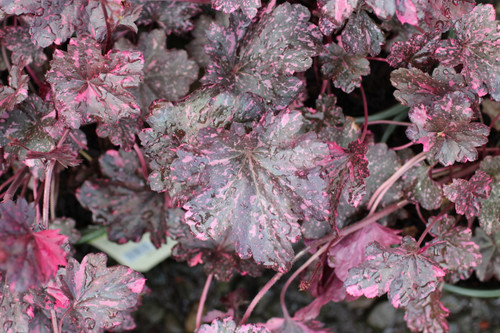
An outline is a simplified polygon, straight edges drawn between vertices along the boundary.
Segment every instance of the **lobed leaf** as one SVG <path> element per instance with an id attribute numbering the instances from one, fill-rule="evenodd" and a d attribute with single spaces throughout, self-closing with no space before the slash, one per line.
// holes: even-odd
<path id="1" fill-rule="evenodd" d="M 244 15 L 250 18 L 254 18 L 257 14 L 258 10 L 261 6 L 261 0 L 212 0 L 212 7 L 217 10 L 222 11 L 227 14 L 230 14 L 234 12 L 239 9 L 243 12 Z"/>
<path id="2" fill-rule="evenodd" d="M 15 332 L 28 332 L 30 323 L 34 317 L 33 307 L 22 299 L 22 294 L 15 292 L 11 292 L 8 283 L 4 284 L 1 291 L 0 289 L 0 317 L 2 320 L 2 325 L 3 331 L 8 333 Z"/>
<path id="3" fill-rule="evenodd" d="M 404 318 L 410 330 L 414 332 L 431 333 L 445 333 L 450 329 L 446 319 L 450 311 L 445 307 L 440 300 L 441 295 L 441 291 L 436 291 L 422 299 L 418 299 L 410 302 L 405 310 L 405 314 Z"/>
<path id="4" fill-rule="evenodd" d="M 253 324 L 249 324 L 238 326 L 231 317 L 229 317 L 222 320 L 218 319 L 214 320 L 211 324 L 205 324 L 195 331 L 197 333 L 270 333 L 270 331 L 264 327 Z"/>
<path id="5" fill-rule="evenodd" d="M 406 191 L 408 191 L 408 197 L 418 202 L 424 209 L 429 210 L 438 209 L 441 205 L 443 201 L 443 194 L 441 185 L 432 179 L 429 175 L 430 166 L 424 165 L 420 165 L 409 170 L 403 177 Z"/>
<path id="6" fill-rule="evenodd" d="M 322 32 L 326 35 L 330 35 L 334 29 L 337 29 L 343 26 L 345 20 L 350 17 L 356 7 L 357 7 L 359 0 L 318 0 L 317 3 L 320 10 L 320 17 L 319 26 Z"/>
<path id="7" fill-rule="evenodd" d="M 354 296 L 359 296 L 363 295 L 369 298 L 382 295 L 387 292 L 389 300 L 395 308 L 406 307 L 412 301 L 424 298 L 436 290 L 445 273 L 437 264 L 420 251 L 415 240 L 409 236 L 405 236 L 402 241 L 401 248 L 389 248 L 376 242 L 368 246 L 365 253 L 367 260 L 359 266 L 349 270 L 349 276 L 344 284 L 348 293 Z"/>
<path id="8" fill-rule="evenodd" d="M 500 206 L 498 203 L 500 199 L 500 156 L 486 156 L 480 164 L 480 170 L 483 171 L 493 178 L 493 180 L 489 185 L 491 188 L 488 198 L 481 200 L 481 211 L 479 215 L 479 222 L 482 229 L 489 235 L 497 233 L 500 229 Z"/>
<path id="9" fill-rule="evenodd" d="M 479 246 L 479 250 L 481 254 L 482 258 L 482 262 L 475 269 L 477 277 L 481 281 L 486 281 L 490 279 L 494 276 L 496 279 L 500 279 L 500 254 L 499 250 L 500 242 L 500 232 L 495 233 L 491 235 L 486 234 L 483 229 L 479 227 L 475 229 L 475 235 L 472 240 Z"/>
<path id="10" fill-rule="evenodd" d="M 19 62 L 13 64 L 12 68 L 10 69 L 8 81 L 9 81 L 9 86 L 4 86 L 0 85 L 0 110 L 12 111 L 16 105 L 20 103 L 26 99 L 28 95 L 28 83 L 29 79 L 28 75 L 24 74 L 24 67 L 26 66 L 27 62 L 23 56 L 17 59 Z"/>
<path id="11" fill-rule="evenodd" d="M 361 55 L 369 54 L 375 56 L 379 54 L 381 50 L 381 45 L 384 43 L 385 39 L 383 32 L 364 10 L 361 10 L 351 15 L 341 35 L 342 46 L 346 52 L 350 54 Z"/>
<path id="12" fill-rule="evenodd" d="M 433 31 L 432 32 L 420 33 L 416 33 L 410 36 L 407 40 L 397 41 L 392 44 L 390 52 L 387 58 L 387 62 L 393 67 L 403 67 L 418 68 L 425 71 L 431 68 L 435 64 L 434 53 L 439 44 L 440 39 L 440 35 Z"/>
<path id="13" fill-rule="evenodd" d="M 43 53 L 43 49 L 32 42 L 28 27 L 20 25 L 16 26 L 9 26 L 3 27 L 0 34 L 1 38 L 1 42 L 4 47 L 12 52 L 11 56 L 13 63 L 20 63 L 20 57 L 25 57 L 27 66 L 33 62 L 36 65 L 41 66 L 47 59 L 46 55 Z"/>

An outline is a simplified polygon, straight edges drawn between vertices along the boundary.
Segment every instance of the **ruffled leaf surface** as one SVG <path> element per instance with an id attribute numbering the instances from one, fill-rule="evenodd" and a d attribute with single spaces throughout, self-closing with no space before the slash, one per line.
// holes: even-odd
<path id="1" fill-rule="evenodd" d="M 475 235 L 473 240 L 479 247 L 482 258 L 482 263 L 475 268 L 476 274 L 480 281 L 486 281 L 494 277 L 497 279 L 500 279 L 500 253 L 499 249 L 500 243 L 500 232 L 490 235 L 486 234 L 481 228 L 475 228 Z"/>
<path id="2" fill-rule="evenodd" d="M 443 201 L 443 194 L 441 185 L 433 180 L 429 175 L 430 166 L 424 165 L 420 165 L 409 170 L 403 177 L 405 190 L 407 191 L 408 197 L 418 202 L 424 209 L 429 210 L 438 209 L 441 205 Z"/>
<path id="3" fill-rule="evenodd" d="M 414 332 L 431 333 L 446 333 L 450 329 L 446 318 L 449 313 L 448 309 L 444 306 L 440 300 L 441 296 L 441 291 L 436 291 L 422 299 L 418 299 L 410 302 L 406 308 L 404 318 L 410 330 Z"/>
<path id="4" fill-rule="evenodd" d="M 249 18 L 253 18 L 257 15 L 258 10 L 261 6 L 261 0 L 212 0 L 212 7 L 217 10 L 222 11 L 227 14 L 232 13 L 239 9 Z"/>
<path id="5" fill-rule="evenodd" d="M 350 54 L 363 55 L 369 54 L 375 56 L 379 54 L 381 50 L 381 45 L 384 43 L 385 39 L 383 32 L 364 10 L 361 10 L 351 16 L 343 30 L 341 36 L 342 45 L 346 52 Z"/>
<path id="6" fill-rule="evenodd" d="M 434 58 L 434 53 L 439 44 L 440 36 L 434 32 L 428 32 L 426 33 L 418 33 L 414 34 L 407 40 L 397 41 L 392 45 L 389 56 L 387 58 L 387 62 L 393 67 L 407 67 L 418 68 L 422 70 L 428 70 L 436 61 Z"/>

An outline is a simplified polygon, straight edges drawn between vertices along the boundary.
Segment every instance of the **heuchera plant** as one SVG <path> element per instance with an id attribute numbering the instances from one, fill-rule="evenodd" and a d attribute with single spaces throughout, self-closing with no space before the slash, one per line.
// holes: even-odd
<path id="1" fill-rule="evenodd" d="M 500 279 L 500 157 L 498 125 L 500 114 L 500 28 L 493 6 L 466 0 L 295 0 L 160 0 L 0 0 L 0 71 L 0 175 L 0 326 L 6 332 L 98 332 L 134 329 L 133 315 L 147 289 L 143 275 L 124 266 L 107 267 L 105 253 L 78 256 L 74 246 L 79 236 L 74 220 L 56 216 L 60 173 L 66 168 L 85 169 L 92 160 L 87 147 L 98 140 L 113 148 L 95 153 L 98 174 L 81 173 L 75 195 L 82 206 L 92 212 L 93 222 L 106 228 L 109 240 L 119 243 L 138 241 L 147 231 L 156 248 L 175 238 L 174 258 L 192 265 L 203 265 L 207 276 L 196 319 L 196 332 L 329 332 L 316 318 L 324 304 L 385 295 L 394 307 L 404 309 L 407 326 L 414 332 L 448 332 L 448 311 L 440 301 L 443 289 L 475 274 L 479 280 Z M 277 272 L 249 304 L 243 316 L 220 312 L 211 322 L 202 323 L 204 305 L 211 280 L 228 281 L 236 274 L 257 276 L 267 269 Z M 267 291 L 287 272 L 292 272 L 280 294 L 283 316 L 263 323 L 246 324 L 254 308 Z M 367 76 L 382 65 L 389 75 L 370 79 L 393 84 L 393 107 L 385 111 L 365 93 Z M 314 301 L 291 316 L 285 302 L 286 289 L 300 275 L 300 288 L 314 296 Z M 416 227 L 414 233 L 402 233 L 403 218 Z M 406 137 L 393 134 L 395 126 L 406 127 Z M 302 257 L 309 258 L 298 268 L 293 265 Z"/>

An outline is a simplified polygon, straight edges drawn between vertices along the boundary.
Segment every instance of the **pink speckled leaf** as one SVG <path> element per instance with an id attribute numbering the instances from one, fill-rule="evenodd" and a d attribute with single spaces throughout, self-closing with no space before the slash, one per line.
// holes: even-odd
<path id="1" fill-rule="evenodd" d="M 43 53 L 43 49 L 32 42 L 28 27 L 20 25 L 16 26 L 11 26 L 3 27 L 0 32 L 1 42 L 6 48 L 12 52 L 11 56 L 13 63 L 19 63 L 19 58 L 24 57 L 28 65 L 33 62 L 35 64 L 41 66 L 47 59 L 46 55 Z"/>
<path id="2" fill-rule="evenodd" d="M 33 332 L 29 330 L 29 325 L 34 316 L 33 310 L 33 306 L 23 301 L 21 293 L 11 292 L 8 284 L 4 284 L 3 289 L 0 289 L 0 315 L 3 332 L 9 333 L 20 332 Z"/>
<path id="3" fill-rule="evenodd" d="M 163 196 L 150 190 L 142 176 L 141 169 L 135 150 L 130 152 L 110 150 L 99 159 L 102 172 L 111 179 L 103 179 L 87 180 L 77 191 L 76 196 L 82 206 L 92 211 L 94 222 L 108 227 L 108 238 L 112 241 L 119 243 L 124 243 L 128 241 L 139 241 L 145 232 L 150 232 L 152 243 L 157 247 L 166 242 L 166 212 L 163 208 Z"/>
<path id="4" fill-rule="evenodd" d="M 365 251 L 369 244 L 376 241 L 380 245 L 389 248 L 391 245 L 400 244 L 402 237 L 397 234 L 401 231 L 388 228 L 377 223 L 373 223 L 360 230 L 347 236 L 334 246 L 329 249 L 328 254 L 328 265 L 333 268 L 335 268 L 335 274 L 341 281 L 345 281 L 349 276 L 348 270 L 363 263 L 366 259 Z"/>
<path id="5" fill-rule="evenodd" d="M 335 86 L 350 94 L 355 88 L 360 86 L 362 78 L 361 77 L 369 74 L 370 72 L 369 61 L 363 57 L 358 55 L 349 55 L 339 45 L 332 43 L 327 45 L 324 52 L 320 56 L 320 60 L 322 64 L 321 69 L 322 74 L 327 78 L 331 79 Z"/>
<path id="6" fill-rule="evenodd" d="M 109 123 L 103 122 L 98 124 L 96 131 L 97 135 L 102 138 L 108 138 L 111 142 L 113 144 L 120 147 L 125 150 L 130 150 L 132 149 L 136 139 L 136 135 L 143 127 L 143 122 L 139 115 L 131 114 L 130 116 L 121 118 L 117 121 L 112 123 L 110 121 Z"/>
<path id="7" fill-rule="evenodd" d="M 319 26 L 322 32 L 326 35 L 330 35 L 334 29 L 337 29 L 343 26 L 345 20 L 350 17 L 356 7 L 357 7 L 359 0 L 319 0 L 317 1 L 321 16 L 320 17 Z"/>
<path id="8" fill-rule="evenodd" d="M 202 325 L 199 329 L 195 330 L 195 333 L 271 333 L 267 328 L 253 324 L 249 324 L 238 326 L 231 317 L 229 317 L 222 320 L 218 319 L 214 320 L 211 324 L 206 324 Z"/>
<path id="9" fill-rule="evenodd" d="M 441 268 L 445 270 L 447 274 L 447 278 L 453 283 L 463 280 L 468 279 L 472 273 L 474 268 L 480 265 L 481 261 L 481 255 L 479 251 L 479 246 L 471 240 L 472 236 L 471 230 L 462 226 L 455 226 L 456 222 L 454 217 L 444 214 L 436 223 L 431 230 L 431 234 L 435 237 L 432 241 L 426 244 L 426 254 L 433 260 L 439 264 Z M 430 217 L 429 222 L 430 224 L 436 217 Z"/>
<path id="10" fill-rule="evenodd" d="M 11 291 L 15 290 L 21 292 L 48 282 L 56 273 L 59 265 L 66 265 L 66 253 L 61 246 L 69 240 L 66 236 L 60 235 L 57 230 L 39 230 L 35 220 L 35 208 L 23 199 L 19 199 L 16 204 L 12 201 L 6 201 L 0 204 L 0 271 L 4 272 L 6 281 L 10 286 Z"/>
<path id="11" fill-rule="evenodd" d="M 441 99 L 447 94 L 456 91 L 463 91 L 465 96 L 471 103 L 476 100 L 476 95 L 466 90 L 466 84 L 462 75 L 456 73 L 454 69 L 450 69 L 442 67 L 437 67 L 433 72 L 432 77 L 428 74 L 416 68 L 408 69 L 402 68 L 395 70 L 391 73 L 391 84 L 398 89 L 394 93 L 395 98 L 404 105 L 411 107 L 416 106 L 419 104 L 431 105 L 432 103 Z"/>
<path id="12" fill-rule="evenodd" d="M 193 29 L 193 24 L 191 18 L 202 12 L 200 5 L 195 3 L 172 0 L 154 1 L 132 0 L 131 3 L 139 4 L 143 6 L 139 17 L 136 24 L 146 25 L 150 25 L 155 23 L 164 30 L 167 35 L 174 33 L 179 34 L 187 32 Z"/>
<path id="13" fill-rule="evenodd" d="M 478 170 L 470 180 L 458 179 L 454 179 L 452 184 L 448 185 L 444 185 L 443 190 L 445 196 L 451 201 L 455 203 L 455 208 L 456 212 L 462 215 L 465 215 L 469 221 L 475 216 L 479 216 L 481 209 L 481 203 L 483 199 L 487 199 L 491 190 L 490 183 L 494 180 L 485 172 Z"/>
<path id="14" fill-rule="evenodd" d="M 440 39 L 440 34 L 433 32 L 428 32 L 426 33 L 415 33 L 407 40 L 401 41 L 397 41 L 392 45 L 389 56 L 387 58 L 387 62 L 393 67 L 408 67 L 408 66 L 425 70 L 429 69 L 436 61 L 433 56 Z"/>
<path id="15" fill-rule="evenodd" d="M 282 112 L 276 117 L 269 114 L 262 119 L 250 134 L 246 134 L 244 127 L 234 122 L 230 130 L 206 128 L 200 130 L 194 144 L 183 144 L 177 150 L 178 159 L 171 164 L 172 181 L 178 183 L 190 199 L 185 205 L 187 222 L 196 236 L 201 239 L 217 239 L 223 235 L 235 243 L 237 253 L 244 259 L 252 257 L 257 263 L 283 271 L 288 269 L 293 257 L 292 243 L 296 242 L 300 237 L 315 238 L 330 230 L 328 222 L 328 199 L 325 194 L 327 182 L 320 175 L 319 162 L 328 155 L 327 145 L 317 140 L 314 133 L 301 134 L 303 119 L 299 112 Z M 299 222 L 303 218 L 302 231 Z"/>
<path id="16" fill-rule="evenodd" d="M 27 98 L 28 94 L 28 83 L 29 79 L 28 75 L 24 74 L 24 68 L 27 62 L 23 56 L 17 59 L 19 62 L 14 63 L 9 73 L 9 79 L 8 77 L 9 85 L 7 86 L 0 86 L 0 110 L 5 110 L 12 111 L 16 105 L 20 103 Z"/>
<path id="17" fill-rule="evenodd" d="M 257 95 L 267 103 L 281 109 L 289 105 L 297 96 L 303 85 L 300 79 L 291 74 L 307 70 L 312 65 L 312 57 L 317 55 L 320 49 L 321 34 L 316 26 L 309 22 L 310 14 L 307 8 L 297 4 L 285 3 L 276 7 L 272 13 L 264 15 L 260 20 L 250 25 L 250 21 L 240 15 L 232 14 L 229 28 L 213 23 L 207 35 L 209 41 L 205 47 L 205 52 L 210 56 L 212 61 L 207 68 L 207 73 L 201 82 L 208 83 L 219 83 L 235 94 L 249 93 Z"/>
<path id="18" fill-rule="evenodd" d="M 403 24 L 407 23 L 411 25 L 418 26 L 419 20 L 423 17 L 423 13 L 421 9 L 421 5 L 425 0 L 396 0 L 396 14 L 399 21 Z M 425 3 L 429 3 L 426 0 Z"/>
<path id="19" fill-rule="evenodd" d="M 138 87 L 131 90 L 143 111 L 147 110 L 153 100 L 161 98 L 172 101 L 178 100 L 189 92 L 189 87 L 198 77 L 198 65 L 193 61 L 188 59 L 186 51 L 182 50 L 166 50 L 166 36 L 163 30 L 156 29 L 150 32 L 145 32 L 141 33 L 137 46 L 133 45 L 129 40 L 123 38 L 116 42 L 114 48 L 124 51 L 129 50 L 142 51 L 145 60 L 144 67 L 144 78 L 141 82 Z"/>
<path id="20" fill-rule="evenodd" d="M 445 41 L 442 46 L 436 50 L 436 54 L 443 65 L 450 67 L 463 63 L 463 68 L 462 73 L 466 78 L 470 85 L 483 96 L 488 91 L 495 100 L 500 100 L 500 32 L 498 29 L 498 23 L 495 19 L 495 10 L 492 5 L 488 4 L 487 5 L 479 4 L 469 13 L 465 15 L 454 23 L 453 27 L 456 38 Z"/>
<path id="21" fill-rule="evenodd" d="M 0 8 L 7 14 L 19 15 L 27 13 L 34 13 L 40 6 L 40 0 L 0 0 Z"/>
<path id="22" fill-rule="evenodd" d="M 362 10 L 350 17 L 341 35 L 342 46 L 348 54 L 363 55 L 369 54 L 375 56 L 379 54 L 381 50 L 381 45 L 385 42 L 385 38 L 383 32 L 364 10 Z"/>
<path id="23" fill-rule="evenodd" d="M 488 234 L 493 234 L 500 231 L 500 205 L 498 204 L 500 201 L 500 156 L 486 156 L 481 163 L 480 170 L 485 172 L 494 179 L 490 184 L 491 190 L 488 198 L 481 201 L 481 211 L 479 215 L 479 221 L 482 229 Z"/>
<path id="24" fill-rule="evenodd" d="M 223 11 L 224 13 L 229 14 L 234 12 L 239 9 L 249 18 L 254 18 L 257 14 L 258 10 L 261 6 L 261 0 L 212 0 L 212 7 L 217 10 Z"/>
<path id="25" fill-rule="evenodd" d="M 407 192 L 409 198 L 415 200 L 425 209 L 430 210 L 437 209 L 441 206 L 443 199 L 442 186 L 431 178 L 429 175 L 430 166 L 425 165 L 421 165 L 410 169 L 403 177 L 405 185 L 405 189 Z"/>
<path id="26" fill-rule="evenodd" d="M 441 296 L 441 292 L 437 290 L 422 299 L 411 300 L 405 310 L 405 314 L 404 318 L 407 323 L 408 327 L 412 332 L 435 333 L 446 333 L 450 329 L 446 319 L 449 313 L 448 309 L 443 304 L 440 300 Z"/>
<path id="27" fill-rule="evenodd" d="M 112 50 L 104 56 L 101 55 L 101 47 L 95 40 L 88 36 L 82 36 L 70 40 L 67 53 L 56 49 L 54 58 L 51 62 L 51 68 L 47 74 L 47 80 L 51 84 L 56 103 L 56 107 L 68 126 L 75 128 L 92 120 L 112 124 L 133 114 L 140 113 L 134 98 L 130 92 L 130 88 L 138 86 L 142 76 L 143 58 L 140 52 L 124 52 Z"/>
<path id="28" fill-rule="evenodd" d="M 424 298 L 437 289 L 438 285 L 445 273 L 438 264 L 431 260 L 418 248 L 415 239 L 407 235 L 402 241 L 401 248 L 392 248 L 383 246 L 376 242 L 369 245 L 365 252 L 367 258 L 365 262 L 349 271 L 349 277 L 344 284 L 348 293 L 354 296 L 365 296 L 371 298 L 382 295 L 387 292 L 389 300 L 395 308 L 406 307 L 410 301 Z"/>
<path id="29" fill-rule="evenodd" d="M 123 266 L 106 267 L 107 258 L 104 253 L 86 255 L 81 263 L 70 257 L 67 266 L 58 271 L 55 282 L 50 285 L 47 291 L 59 300 L 57 314 L 60 319 L 64 313 L 64 323 L 71 326 L 79 332 L 98 332 L 104 329 L 116 329 L 131 319 L 129 315 L 138 305 L 139 297 L 145 287 L 145 279 L 141 274 Z M 132 328 L 135 326 L 132 319 Z"/>
<path id="30" fill-rule="evenodd" d="M 500 232 L 497 232 L 491 235 L 487 234 L 479 227 L 475 229 L 475 235 L 472 240 L 479 246 L 482 259 L 481 263 L 476 269 L 476 274 L 480 281 L 486 281 L 494 277 L 500 280 Z"/>
<path id="31" fill-rule="evenodd" d="M 490 130 L 486 125 L 476 122 L 471 122 L 473 115 L 469 100 L 462 92 L 454 92 L 448 94 L 442 99 L 435 102 L 429 106 L 420 104 L 411 109 L 408 116 L 413 124 L 406 131 L 407 136 L 412 140 L 423 145 L 423 151 L 428 152 L 428 157 L 434 159 L 447 166 L 457 162 L 473 161 L 477 158 L 478 154 L 475 148 L 487 143 Z"/>
<path id="32" fill-rule="evenodd" d="M 374 12 L 380 19 L 387 20 L 391 19 L 391 17 L 395 14 L 396 10 L 396 4 L 394 0 L 364 0 L 365 4 L 374 11 Z"/>

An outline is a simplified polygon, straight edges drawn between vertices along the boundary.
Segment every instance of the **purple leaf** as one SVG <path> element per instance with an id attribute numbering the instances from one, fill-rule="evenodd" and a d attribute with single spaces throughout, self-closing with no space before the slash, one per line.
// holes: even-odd
<path id="1" fill-rule="evenodd" d="M 495 19 L 495 10 L 492 5 L 488 5 L 479 4 L 471 11 L 455 22 L 453 26 L 456 38 L 445 41 L 442 46 L 436 50 L 436 54 L 442 64 L 448 67 L 453 67 L 459 64 L 463 64 L 463 68 L 462 73 L 465 77 L 473 89 L 474 89 L 483 96 L 488 91 L 495 100 L 500 100 L 500 67 L 499 63 L 500 55 L 500 33 L 497 28 L 498 23 Z"/>
<path id="2" fill-rule="evenodd" d="M 433 32 L 422 33 L 413 34 L 408 40 L 401 41 L 397 41 L 392 45 L 389 56 L 387 58 L 387 62 L 393 67 L 413 67 L 425 70 L 429 69 L 436 61 L 433 56 L 441 36 Z"/>
<path id="3" fill-rule="evenodd" d="M 306 71 L 312 65 L 312 57 L 318 55 L 321 35 L 317 27 L 309 23 L 310 14 L 306 7 L 296 4 L 285 3 L 280 5 L 270 14 L 266 14 L 257 22 L 249 26 L 250 21 L 246 18 L 232 14 L 229 28 L 214 23 L 207 33 L 208 41 L 205 50 L 212 60 L 202 81 L 204 83 L 217 83 L 221 84 L 235 94 L 251 93 L 261 97 L 267 103 L 281 109 L 287 106 L 296 98 L 302 87 L 301 80 L 293 76 L 293 73 Z"/>
<path id="4" fill-rule="evenodd" d="M 134 98 L 129 91 L 130 88 L 138 86 L 142 76 L 143 58 L 140 52 L 124 52 L 112 50 L 102 57 L 99 43 L 87 35 L 70 40 L 67 53 L 56 49 L 54 58 L 51 62 L 51 68 L 47 74 L 47 80 L 51 84 L 56 103 L 56 107 L 68 126 L 75 128 L 92 120 L 97 120 L 104 123 L 111 124 L 140 112 Z"/>
<path id="5" fill-rule="evenodd" d="M 342 46 L 348 54 L 363 55 L 369 54 L 375 56 L 379 54 L 381 50 L 381 46 L 384 42 L 385 38 L 382 31 L 363 9 L 350 17 L 341 35 Z"/>
<path id="6" fill-rule="evenodd" d="M 19 199 L 16 204 L 12 201 L 6 201 L 0 204 L 0 271 L 5 272 L 6 283 L 10 285 L 11 291 L 23 292 L 32 287 L 37 287 L 48 282 L 56 273 L 59 265 L 66 265 L 66 253 L 61 246 L 68 241 L 68 237 L 58 234 L 58 230 L 45 230 L 35 231 L 37 227 L 35 219 L 35 209 L 33 205 L 29 205 L 24 199 Z"/>
<path id="7" fill-rule="evenodd" d="M 27 66 L 28 65 L 33 62 L 36 66 L 42 66 L 47 59 L 46 55 L 43 53 L 43 49 L 32 42 L 28 27 L 19 25 L 17 26 L 8 26 L 3 28 L 1 33 L 2 45 L 13 53 L 11 55 L 13 63 L 19 63 L 19 57 L 25 57 Z"/>
<path id="8" fill-rule="evenodd" d="M 16 59 L 20 62 L 15 62 L 10 70 L 8 79 L 9 83 L 9 86 L 0 86 L 0 110 L 6 109 L 4 110 L 12 111 L 16 105 L 20 103 L 26 99 L 28 95 L 28 83 L 29 79 L 28 75 L 24 74 L 24 68 L 27 62 L 25 58 L 22 56 Z"/>
<path id="9" fill-rule="evenodd" d="M 491 190 L 488 198 L 481 200 L 481 211 L 479 215 L 479 220 L 481 227 L 486 233 L 491 235 L 500 231 L 500 205 L 497 204 L 500 202 L 500 156 L 486 156 L 481 163 L 480 170 L 485 172 L 494 179 L 490 184 Z"/>
<path id="10" fill-rule="evenodd" d="M 431 230 L 431 234 L 435 237 L 432 241 L 426 244 L 426 254 L 434 261 L 439 264 L 441 268 L 445 270 L 449 279 L 453 284 L 461 280 L 468 279 L 473 272 L 473 268 L 478 266 L 481 262 L 481 255 L 479 251 L 479 246 L 471 240 L 472 234 L 471 229 L 460 226 L 456 226 L 455 218 L 444 213 L 438 220 Z M 431 217 L 428 222 L 430 223 L 437 217 Z"/>
<path id="11" fill-rule="evenodd" d="M 123 149 L 128 151 L 132 149 L 135 142 L 135 134 L 139 132 L 143 126 L 143 122 L 139 115 L 133 114 L 128 117 L 121 118 L 117 121 L 108 123 L 106 122 L 99 123 L 96 130 L 97 135 L 102 138 L 109 138 L 112 144 L 119 146 Z"/>
<path id="12" fill-rule="evenodd" d="M 500 252 L 499 248 L 500 244 L 500 231 L 492 235 L 488 235 L 479 227 L 475 229 L 475 235 L 473 238 L 473 240 L 479 247 L 482 258 L 482 261 L 480 265 L 476 267 L 476 274 L 480 281 L 486 281 L 490 279 L 494 276 L 496 279 L 500 279 Z"/>
<path id="13" fill-rule="evenodd" d="M 466 216 L 467 220 L 471 221 L 474 216 L 479 216 L 481 209 L 481 201 L 488 198 L 491 189 L 489 185 L 493 180 L 488 174 L 482 171 L 477 171 L 469 181 L 462 179 L 454 179 L 452 184 L 448 185 L 444 185 L 443 190 L 445 196 L 451 201 L 455 203 L 455 209 L 457 213 Z"/>
<path id="14" fill-rule="evenodd" d="M 444 306 L 440 300 L 441 295 L 441 291 L 436 291 L 421 299 L 417 299 L 410 302 L 405 310 L 405 314 L 404 318 L 411 331 L 416 332 L 425 332 L 423 333 L 439 332 L 443 333 L 448 332 L 449 326 L 446 319 L 449 313 L 448 309 L 444 307 Z"/>
<path id="15" fill-rule="evenodd" d="M 137 242 L 145 232 L 151 232 L 151 242 L 158 248 L 166 241 L 166 212 L 163 208 L 163 196 L 148 189 L 145 185 L 145 181 L 140 175 L 140 165 L 135 151 L 127 152 L 110 150 L 100 158 L 101 169 L 111 180 L 105 179 L 87 180 L 77 191 L 76 196 L 82 206 L 92 211 L 93 222 L 108 226 L 108 238 L 118 243 L 124 243 L 130 240 Z"/>
<path id="16" fill-rule="evenodd" d="M 240 8 L 244 15 L 250 18 L 254 18 L 257 14 L 258 10 L 261 6 L 261 0 L 212 0 L 212 7 L 217 10 L 222 11 L 227 14 L 233 13 Z"/>
<path id="17" fill-rule="evenodd" d="M 150 25 L 155 23 L 164 30 L 168 36 L 172 33 L 181 34 L 189 31 L 193 29 L 193 25 L 191 18 L 195 16 L 201 12 L 201 7 L 195 3 L 171 0 L 155 1 L 133 0 L 130 2 L 142 5 L 142 10 L 136 23 L 143 25 Z"/>
<path id="18" fill-rule="evenodd" d="M 156 29 L 150 32 L 141 33 L 137 46 L 135 46 L 128 40 L 123 38 L 116 42 L 114 48 L 124 51 L 129 50 L 141 51 L 145 60 L 144 65 L 144 78 L 137 88 L 132 91 L 143 111 L 147 110 L 152 101 L 161 98 L 169 100 L 177 100 L 189 92 L 189 87 L 198 77 L 198 67 L 195 62 L 188 59 L 186 51 L 182 50 L 166 50 L 166 36 L 164 31 Z"/>
<path id="19" fill-rule="evenodd" d="M 263 118 L 249 135 L 241 124 L 234 123 L 230 130 L 206 128 L 200 130 L 192 144 L 181 145 L 177 150 L 178 159 L 171 164 L 172 181 L 178 183 L 190 199 L 184 206 L 187 211 L 185 219 L 198 239 L 217 239 L 226 234 L 228 240 L 234 242 L 238 254 L 244 259 L 252 257 L 257 263 L 283 271 L 287 270 L 293 257 L 292 243 L 296 242 L 302 234 L 308 238 L 321 237 L 330 227 L 327 221 L 328 211 L 328 200 L 325 194 L 327 182 L 320 175 L 319 162 L 326 158 L 328 153 L 326 144 L 318 141 L 313 133 L 301 134 L 303 119 L 299 112 L 284 112 L 275 117 L 270 114 Z M 302 231 L 298 222 L 305 219 Z"/>
<path id="20" fill-rule="evenodd" d="M 358 55 L 349 55 L 339 45 L 332 43 L 326 46 L 325 51 L 320 55 L 321 69 L 322 74 L 327 78 L 330 78 L 336 87 L 342 89 L 345 93 L 350 93 L 357 87 L 361 85 L 362 76 L 368 75 L 370 72 L 369 61 L 363 57 Z"/>
<path id="21" fill-rule="evenodd" d="M 320 17 L 319 26 L 324 35 L 330 35 L 334 29 L 338 29 L 343 25 L 345 20 L 350 17 L 354 10 L 357 6 L 359 0 L 318 0 L 317 3 L 320 10 Z"/>
<path id="22" fill-rule="evenodd" d="M 20 332 L 30 332 L 29 327 L 30 322 L 34 317 L 33 308 L 30 304 L 23 301 L 22 295 L 16 292 L 11 292 L 8 284 L 3 284 L 3 290 L 0 290 L 0 317 L 2 320 L 2 324 L 3 332 L 9 333 Z"/>
<path id="23" fill-rule="evenodd" d="M 199 329 L 195 330 L 195 333 L 272 333 L 264 327 L 252 324 L 248 324 L 240 326 L 237 325 L 231 317 L 229 317 L 222 320 L 218 319 L 214 320 L 211 324 L 206 324 L 202 325 Z"/>
<path id="24" fill-rule="evenodd" d="M 475 148 L 488 142 L 489 129 L 486 125 L 476 122 L 470 123 L 473 117 L 473 113 L 469 101 L 462 92 L 453 92 L 429 106 L 420 104 L 411 109 L 409 113 L 409 117 L 413 124 L 406 131 L 407 136 L 415 142 L 423 144 L 423 151 L 429 152 L 428 156 L 438 161 L 445 166 L 451 165 L 455 162 L 461 162 L 474 161 L 477 157 L 477 152 Z"/>
<path id="25" fill-rule="evenodd" d="M 435 262 L 430 259 L 418 248 L 415 240 L 409 236 L 405 236 L 402 241 L 401 247 L 397 248 L 386 247 L 375 242 L 368 246 L 365 253 L 367 260 L 359 266 L 351 269 L 349 273 L 349 277 L 344 284 L 348 293 L 354 296 L 359 296 L 363 295 L 369 298 L 380 296 L 387 292 L 389 300 L 395 308 L 408 306 L 409 302 L 424 298 L 437 289 L 438 285 L 445 273 Z"/>
<path id="26" fill-rule="evenodd" d="M 72 329 L 81 332 L 95 332 L 104 329 L 116 329 L 130 320 L 130 312 L 134 311 L 139 301 L 139 297 L 145 287 L 145 279 L 141 274 L 123 266 L 106 267 L 107 256 L 101 252 L 98 254 L 89 254 L 84 257 L 81 263 L 70 257 L 67 266 L 59 270 L 55 281 L 48 287 L 48 293 L 57 299 L 57 314 L 60 319 L 64 315 L 64 323 L 75 327 Z M 131 326 L 129 330 L 135 326 L 132 320 Z"/>

